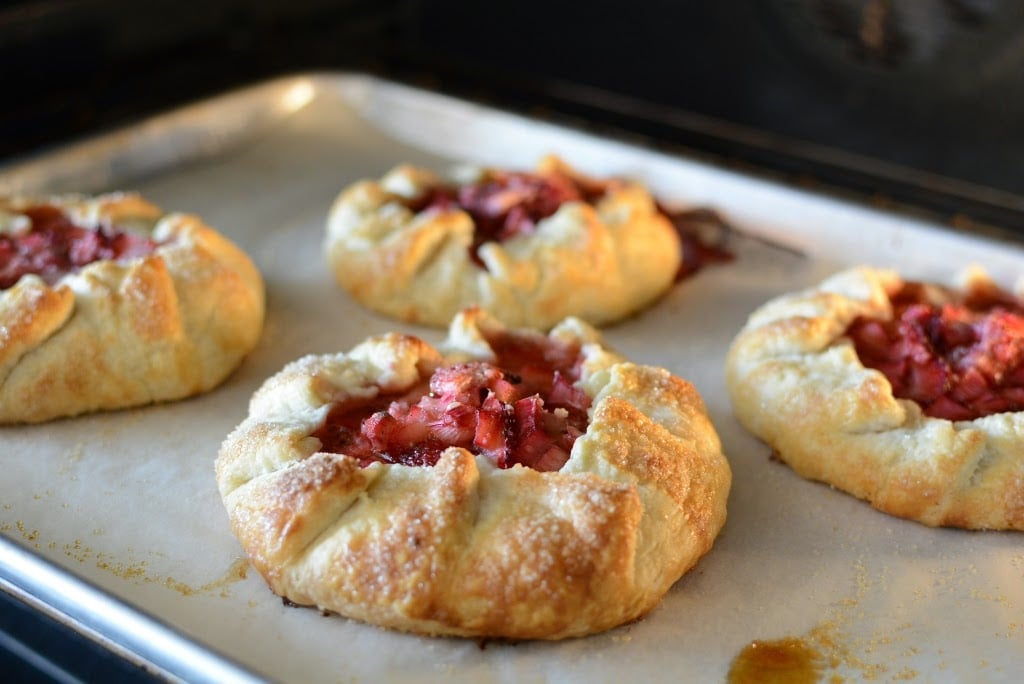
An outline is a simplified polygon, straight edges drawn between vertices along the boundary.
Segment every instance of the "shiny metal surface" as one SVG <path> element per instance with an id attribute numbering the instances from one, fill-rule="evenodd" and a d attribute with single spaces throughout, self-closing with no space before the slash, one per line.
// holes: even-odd
<path id="1" fill-rule="evenodd" d="M 135 606 L 131 606 L 67 571 L 56 566 L 0 534 L 0 589 L 22 600 L 158 677 L 174 682 L 251 683 L 264 681 L 221 655 L 201 646 Z"/>

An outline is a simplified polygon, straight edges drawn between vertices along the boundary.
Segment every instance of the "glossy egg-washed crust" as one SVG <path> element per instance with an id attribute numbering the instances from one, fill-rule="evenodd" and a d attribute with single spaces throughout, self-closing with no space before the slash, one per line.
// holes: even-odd
<path id="1" fill-rule="evenodd" d="M 15 215 L 26 207 L 43 204 L 57 207 L 77 225 L 91 227 L 105 222 L 163 243 L 149 255 L 119 261 L 99 260 L 64 276 L 51 286 L 35 275 L 23 276 L 14 286 L 0 292 L 0 423 L 37 422 L 99 410 L 118 409 L 195 395 L 219 385 L 255 345 L 261 332 L 264 313 L 264 286 L 260 275 L 245 253 L 193 215 L 166 214 L 136 194 L 111 194 L 94 197 L 68 196 L 45 198 L 0 199 L 0 211 Z"/>
<path id="2" fill-rule="evenodd" d="M 330 208 L 324 250 L 337 282 L 364 306 L 398 319 L 439 327 L 447 326 L 458 311 L 476 305 L 500 317 L 508 326 L 547 329 L 570 315 L 598 325 L 615 321 L 644 308 L 671 287 L 681 261 L 680 239 L 668 219 L 658 212 L 653 196 L 637 182 L 616 182 L 595 205 L 574 201 L 563 204 L 553 215 L 539 221 L 535 232 L 499 242 L 485 242 L 477 251 L 484 268 L 472 260 L 469 250 L 475 235 L 471 216 L 460 209 L 413 212 L 403 204 L 441 183 L 456 181 L 425 169 L 400 164 L 378 181 L 363 180 L 343 190 Z M 535 172 L 542 175 L 558 172 L 591 182 L 554 156 L 542 158 Z M 458 181 L 475 181 L 484 170 L 463 170 Z"/>
<path id="3" fill-rule="evenodd" d="M 903 279 L 894 271 L 861 267 L 838 273 L 813 288 L 775 298 L 754 312 L 733 343 L 727 359 L 727 384 L 737 417 L 743 425 L 773 448 L 779 457 L 803 477 L 827 483 L 867 501 L 881 511 L 929 525 L 979 529 L 1024 529 L 1024 412 L 1001 413 L 967 421 L 952 421 L 925 416 L 916 402 L 894 398 L 891 385 L 881 372 L 864 367 L 845 331 L 857 315 L 887 320 L 893 318 L 889 295 L 897 291 Z M 981 278 L 985 275 L 975 270 L 969 277 Z"/>
<path id="4" fill-rule="evenodd" d="M 580 386 L 594 399 L 588 431 L 576 441 L 567 464 L 559 472 L 540 472 L 521 466 L 503 470 L 461 448 L 448 448 L 434 467 L 375 464 L 363 468 L 344 454 L 320 452 L 320 441 L 312 436 L 336 401 L 409 387 L 444 362 L 493 356 L 480 331 L 505 329 L 494 318 L 475 310 L 453 320 L 444 353 L 417 338 L 393 333 L 369 339 L 348 353 L 301 358 L 268 380 L 253 396 L 248 417 L 225 440 L 216 463 L 217 481 L 236 536 L 273 591 L 287 599 L 381 626 L 430 635 L 556 639 L 597 632 L 643 616 L 710 547 L 725 520 L 731 473 L 702 401 L 692 385 L 662 369 L 629 363 L 602 348 L 597 331 L 575 318 L 562 322 L 550 334 L 556 339 L 582 342 L 585 361 Z"/>

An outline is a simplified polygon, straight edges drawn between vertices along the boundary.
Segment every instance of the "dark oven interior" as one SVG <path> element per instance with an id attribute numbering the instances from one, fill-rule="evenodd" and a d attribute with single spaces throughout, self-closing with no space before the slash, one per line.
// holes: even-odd
<path id="1" fill-rule="evenodd" d="M 855 192 L 874 201 L 901 203 L 929 210 L 946 222 L 982 222 L 1024 231 L 1024 171 L 1019 163 L 1024 147 L 1024 5 L 1006 0 L 742 0 L 730 3 L 553 3 L 528 0 L 467 3 L 450 0 L 212 0 L 208 2 L 97 0 L 21 0 L 0 9 L 0 51 L 9 103 L 0 112 L 0 159 L 29 154 L 48 145 L 125 124 L 153 112 L 276 75 L 312 70 L 358 70 L 580 125 L 768 173 L 782 174 L 789 180 Z"/>

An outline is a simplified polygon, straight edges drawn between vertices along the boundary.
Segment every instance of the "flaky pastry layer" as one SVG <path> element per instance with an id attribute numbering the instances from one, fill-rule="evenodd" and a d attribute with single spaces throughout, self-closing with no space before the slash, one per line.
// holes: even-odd
<path id="1" fill-rule="evenodd" d="M 264 314 L 264 287 L 261 275 L 242 251 L 195 216 L 164 212 L 136 194 L 111 194 L 94 197 L 67 196 L 39 199 L 0 199 L 0 211 L 9 219 L 30 206 L 53 205 L 73 222 L 87 228 L 105 223 L 158 242 L 153 253 L 128 259 L 96 261 L 65 275 L 51 286 L 36 275 L 23 275 L 12 287 L 0 291 L 0 423 L 37 422 L 94 411 L 116 409 L 178 399 L 208 391 L 223 381 L 260 339 Z"/>
<path id="2" fill-rule="evenodd" d="M 430 635 L 557 639 L 601 631 L 643 616 L 710 547 L 725 520 L 731 473 L 701 399 L 692 385 L 662 369 L 630 363 L 604 349 L 597 331 L 576 318 L 555 326 L 552 338 L 583 343 L 584 365 L 580 385 L 593 400 L 589 428 L 574 444 L 568 463 L 558 472 L 540 472 L 519 465 L 504 470 L 462 448 L 448 448 L 433 468 L 376 463 L 364 468 L 345 454 L 323 453 L 314 434 L 335 402 L 409 388 L 444 363 L 493 357 L 481 331 L 505 329 L 494 319 L 475 309 L 453 320 L 443 352 L 414 337 L 392 334 L 371 338 L 348 353 L 305 357 L 288 365 L 253 395 L 248 417 L 225 439 L 216 462 L 217 482 L 234 531 L 251 560 L 274 592 L 298 604 L 314 606 L 376 625 Z"/>
<path id="3" fill-rule="evenodd" d="M 1024 529 L 1024 412 L 999 413 L 967 421 L 952 421 L 926 416 L 916 402 L 894 398 L 891 384 L 881 372 L 864 367 L 845 331 L 857 316 L 889 320 L 893 314 L 889 297 L 904 281 L 895 271 L 860 267 L 839 273 L 812 288 L 773 299 L 754 312 L 733 343 L 727 359 L 727 385 L 739 422 L 773 448 L 780 458 L 805 478 L 822 481 L 865 500 L 881 511 L 929 525 L 979 529 Z M 978 270 L 969 277 L 985 277 Z"/>
<path id="4" fill-rule="evenodd" d="M 477 264 L 469 252 L 474 240 L 474 222 L 469 214 L 457 208 L 414 212 L 405 205 L 443 183 L 473 182 L 487 170 L 462 170 L 458 178 L 444 178 L 429 170 L 401 164 L 378 181 L 363 180 L 342 191 L 330 209 L 324 250 L 337 282 L 365 307 L 401 320 L 444 328 L 460 310 L 476 305 L 501 318 L 508 326 L 547 329 L 570 315 L 598 325 L 618 320 L 647 306 L 671 287 L 681 261 L 680 239 L 668 219 L 658 211 L 653 197 L 641 184 L 628 182 L 615 183 L 593 206 L 583 201 L 566 202 L 552 215 L 538 222 L 535 232 L 479 246 Z M 592 182 L 551 155 L 538 163 L 538 175 L 558 173 Z"/>

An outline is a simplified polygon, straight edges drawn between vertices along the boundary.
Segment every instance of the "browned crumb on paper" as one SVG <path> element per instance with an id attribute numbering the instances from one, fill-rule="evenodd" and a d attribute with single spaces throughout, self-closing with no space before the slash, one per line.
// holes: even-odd
<path id="1" fill-rule="evenodd" d="M 39 548 L 38 540 L 41 532 L 37 529 L 28 529 L 23 520 L 17 520 L 15 524 L 16 529 L 20 533 L 24 540 L 32 544 L 35 548 Z"/>
<path id="2" fill-rule="evenodd" d="M 247 559 L 235 559 L 222 576 L 199 586 L 194 586 L 168 575 L 166 576 L 150 573 L 145 560 L 134 563 L 125 563 L 118 561 L 112 561 L 110 554 L 101 554 L 96 563 L 97 567 L 110 572 L 123 579 L 148 584 L 160 584 L 185 596 L 206 595 L 216 593 L 223 597 L 228 597 L 230 584 L 246 579 L 250 565 Z"/>
<path id="3" fill-rule="evenodd" d="M 222 588 L 233 583 L 244 580 L 248 577 L 248 572 L 251 567 L 249 560 L 246 558 L 236 558 L 222 577 L 202 587 L 203 590 L 211 590 L 217 588 Z"/>
<path id="4" fill-rule="evenodd" d="M 174 577 L 152 573 L 147 560 L 125 560 L 118 555 L 96 550 L 78 538 L 71 542 L 60 545 L 55 541 L 45 542 L 45 548 L 51 551 L 62 550 L 67 558 L 82 564 L 93 563 L 99 569 L 110 573 L 124 580 L 139 584 L 161 584 L 186 596 L 203 595 L 218 592 L 221 597 L 228 597 L 230 585 L 247 578 L 250 565 L 247 558 L 236 558 L 220 577 L 199 586 L 194 586 L 178 580 Z M 28 527 L 22 519 L 11 523 L 0 520 L 0 533 L 10 534 L 16 531 L 24 540 L 38 550 L 43 548 L 40 530 Z M 93 532 L 97 537 L 107 533 L 101 528 L 94 528 Z"/>

